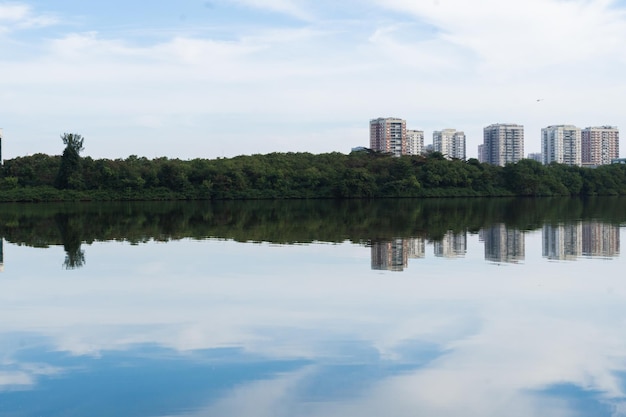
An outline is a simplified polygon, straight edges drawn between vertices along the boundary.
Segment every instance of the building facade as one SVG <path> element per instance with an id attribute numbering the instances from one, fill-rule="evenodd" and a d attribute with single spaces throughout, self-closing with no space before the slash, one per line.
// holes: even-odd
<path id="1" fill-rule="evenodd" d="M 442 131 L 433 131 L 433 151 L 440 152 L 448 159 L 453 159 L 453 158 L 465 160 L 466 158 L 466 138 L 464 132 L 453 129 L 443 129 Z"/>
<path id="2" fill-rule="evenodd" d="M 508 163 L 515 163 L 522 159 L 524 154 L 524 129 L 522 125 L 512 124 L 493 124 L 484 128 L 483 155 L 484 161 L 491 164 L 503 166 Z"/>
<path id="3" fill-rule="evenodd" d="M 484 144 L 479 144 L 477 148 L 477 158 L 481 163 L 486 162 L 485 151 L 485 149 Z"/>
<path id="4" fill-rule="evenodd" d="M 581 129 L 571 125 L 554 125 L 541 129 L 542 163 L 547 165 L 553 162 L 574 166 L 582 166 L 582 156 L 581 151 L 582 147 L 581 136 Z"/>
<path id="5" fill-rule="evenodd" d="M 419 155 L 423 153 L 424 149 L 424 132 L 419 130 L 406 130 L 406 139 L 407 143 L 406 148 L 406 153 L 409 155 Z"/>
<path id="6" fill-rule="evenodd" d="M 406 121 L 398 118 L 379 118 L 370 120 L 370 148 L 373 150 L 388 153 L 398 157 L 407 153 L 406 128 Z"/>
<path id="7" fill-rule="evenodd" d="M 582 130 L 581 135 L 581 144 L 582 166 L 592 167 L 609 164 L 615 159 L 619 158 L 619 130 L 613 126 L 602 126 L 600 127 L 588 127 Z"/>

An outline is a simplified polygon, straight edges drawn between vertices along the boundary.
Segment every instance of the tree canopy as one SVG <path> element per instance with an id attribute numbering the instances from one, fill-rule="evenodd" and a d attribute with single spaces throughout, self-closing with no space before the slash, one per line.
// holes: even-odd
<path id="1" fill-rule="evenodd" d="M 0 170 L 0 201 L 93 200 L 236 199 L 347 198 L 432 197 L 603 195 L 626 195 L 626 165 L 618 164 L 602 166 L 594 169 L 557 164 L 545 165 L 527 159 L 504 167 L 481 163 L 477 160 L 448 160 L 435 153 L 426 155 L 397 157 L 359 150 L 346 155 L 338 152 L 321 154 L 299 153 L 278 153 L 239 156 L 231 158 L 179 160 L 162 157 L 153 159 L 132 155 L 125 159 L 94 159 L 80 156 L 84 143 L 83 136 L 75 134 L 65 134 L 61 137 L 66 146 L 61 156 L 35 155 L 7 160 Z"/>
<path id="2" fill-rule="evenodd" d="M 84 139 L 80 134 L 72 133 L 65 133 L 61 135 L 62 142 L 66 145 L 66 150 L 74 153 L 78 156 L 84 149 L 83 145 Z"/>
<path id="3" fill-rule="evenodd" d="M 58 188 L 65 189 L 83 189 L 83 184 L 82 173 L 80 167 L 80 152 L 84 149 L 83 146 L 84 139 L 81 135 L 73 133 L 64 133 L 61 138 L 66 147 L 63 152 L 55 184 Z"/>

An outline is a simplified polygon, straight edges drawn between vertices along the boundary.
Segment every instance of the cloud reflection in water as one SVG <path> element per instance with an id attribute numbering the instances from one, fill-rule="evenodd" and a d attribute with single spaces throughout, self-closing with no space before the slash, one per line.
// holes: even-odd
<path id="1" fill-rule="evenodd" d="M 283 246 L 210 240 L 143 244 L 99 243 L 89 246 L 89 263 L 79 270 L 65 271 L 58 269 L 58 251 L 5 245 L 5 257 L 13 263 L 0 284 L 0 314 L 13 319 L 0 322 L 0 333 L 16 341 L 2 344 L 2 402 L 6 411 L 24 407 L 21 415 L 58 415 L 72 400 L 83 414 L 143 416 L 367 416 L 392 415 L 467 416 L 508 415 L 577 416 L 587 409 L 590 415 L 619 415 L 623 398 L 626 343 L 622 326 L 626 311 L 626 285 L 616 272 L 624 268 L 621 258 L 610 262 L 587 259 L 566 263 L 547 262 L 537 250 L 541 231 L 526 233 L 526 261 L 502 271 L 483 261 L 483 249 L 476 235 L 469 235 L 465 259 L 452 262 L 442 258 L 422 258 L 401 274 L 370 269 L 370 248 L 350 244 Z M 36 251 L 38 263 L 30 262 Z"/>

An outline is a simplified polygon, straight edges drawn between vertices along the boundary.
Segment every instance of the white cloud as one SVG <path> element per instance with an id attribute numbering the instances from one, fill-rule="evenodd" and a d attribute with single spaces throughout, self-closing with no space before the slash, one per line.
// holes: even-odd
<path id="1" fill-rule="evenodd" d="M 390 7 L 424 20 L 438 28 L 442 40 L 468 49 L 479 56 L 484 70 L 501 73 L 517 73 L 552 65 L 578 63 L 593 59 L 613 59 L 617 56 L 622 57 L 625 46 L 621 40 L 626 36 L 626 14 L 613 6 L 613 2 L 605 0 L 571 1 L 545 0 L 532 0 L 521 2 L 490 0 L 471 2 L 460 0 L 424 1 L 392 0 L 380 2 L 380 7 Z"/>
<path id="2" fill-rule="evenodd" d="M 403 28 L 409 25 L 397 25 L 378 27 L 368 39 L 373 54 L 385 60 L 387 65 L 391 64 L 404 69 L 413 71 L 417 74 L 426 74 L 432 76 L 444 71 L 448 71 L 461 68 L 462 63 L 458 54 L 458 48 L 441 40 L 428 38 L 423 40 L 410 38 L 402 35 Z"/>
<path id="3" fill-rule="evenodd" d="M 200 409 L 184 413 L 184 417 L 205 417 L 218 415 L 223 416 L 229 415 L 241 417 L 272 417 L 287 416 L 287 410 L 292 410 L 296 405 L 292 396 L 293 386 L 299 383 L 312 373 L 312 368 L 280 375 L 270 380 L 264 380 L 238 387 L 233 392 L 214 403 Z M 165 417 L 183 417 L 183 415 L 175 415 Z"/>
<path id="4" fill-rule="evenodd" d="M 0 392 L 12 390 L 29 389 L 36 385 L 38 377 L 47 376 L 56 375 L 62 372 L 61 368 L 56 367 L 45 364 L 35 363 L 21 363 L 17 364 L 9 363 L 1 363 L 0 366 L 7 368 L 17 368 L 15 369 L 8 369 L 0 370 Z"/>
<path id="5" fill-rule="evenodd" d="M 49 26 L 58 23 L 57 17 L 42 14 L 40 15 L 34 13 L 32 7 L 26 4 L 18 3 L 5 3 L 0 5 L 0 33 L 5 32 L 5 33 L 13 29 L 25 29 Z"/>
<path id="6" fill-rule="evenodd" d="M 0 391 L 2 391 L 16 388 L 17 387 L 29 387 L 34 385 L 34 381 L 33 377 L 25 372 L 19 371 L 14 371 L 8 372 L 2 371 L 4 372 L 0 372 Z"/>
<path id="7" fill-rule="evenodd" d="M 21 4 L 0 4 L 0 21 L 5 21 L 14 22 L 24 20 L 30 13 L 31 9 L 29 6 Z"/>

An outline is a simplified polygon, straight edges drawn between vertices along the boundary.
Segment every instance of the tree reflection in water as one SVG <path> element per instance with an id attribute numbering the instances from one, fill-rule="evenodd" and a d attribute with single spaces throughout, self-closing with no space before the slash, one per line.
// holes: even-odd
<path id="1" fill-rule="evenodd" d="M 115 240 L 138 244 L 152 240 L 159 241 L 216 238 L 247 242 L 266 242 L 281 244 L 321 242 L 338 243 L 348 241 L 358 244 L 370 245 L 374 242 L 388 242 L 396 239 L 417 238 L 434 242 L 444 241 L 450 234 L 478 233 L 494 226 L 523 231 L 540 229 L 546 224 L 557 225 L 593 219 L 614 225 L 626 222 L 626 197 L 599 197 L 586 199 L 572 198 L 492 198 L 341 200 L 264 200 L 242 201 L 191 201 L 34 204 L 12 204 L 0 205 L 0 234 L 7 242 L 37 247 L 62 244 L 67 254 L 63 265 L 66 269 L 76 269 L 85 265 L 85 253 L 80 246 L 84 243 Z"/>
<path id="2" fill-rule="evenodd" d="M 85 254 L 81 247 L 83 240 L 81 219 L 66 213 L 59 213 L 54 216 L 62 239 L 64 249 L 66 253 L 65 260 L 63 264 L 65 269 L 76 269 L 85 265 Z"/>

